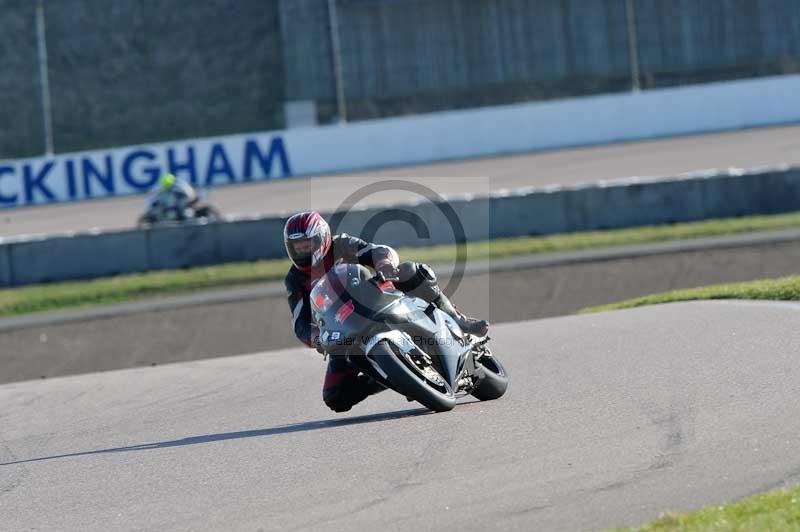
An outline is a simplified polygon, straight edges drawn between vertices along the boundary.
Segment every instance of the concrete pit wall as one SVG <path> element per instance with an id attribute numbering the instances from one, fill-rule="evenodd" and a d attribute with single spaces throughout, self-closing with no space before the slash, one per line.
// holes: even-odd
<path id="1" fill-rule="evenodd" d="M 800 168 L 781 168 L 692 175 L 669 179 L 636 180 L 632 179 L 581 186 L 517 191 L 475 198 L 449 198 L 445 201 L 353 210 L 328 216 L 335 232 L 346 232 L 400 247 L 426 246 L 498 238 L 620 228 L 759 214 L 771 214 L 800 210 Z M 16 238 L 0 240 L 0 286 L 12 286 L 77 279 L 85 279 L 153 270 L 186 268 L 225 263 L 280 258 L 285 256 L 281 234 L 285 216 L 233 220 L 219 223 L 110 232 L 72 234 L 42 238 Z"/>

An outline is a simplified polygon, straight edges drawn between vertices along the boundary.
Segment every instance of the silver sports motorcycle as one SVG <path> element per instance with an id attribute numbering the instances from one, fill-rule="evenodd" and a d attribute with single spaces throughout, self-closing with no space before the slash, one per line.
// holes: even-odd
<path id="1" fill-rule="evenodd" d="M 392 282 L 358 264 L 338 264 L 314 285 L 310 296 L 313 317 L 320 331 L 320 345 L 327 353 L 346 356 L 350 363 L 383 385 L 437 412 L 447 411 L 454 408 L 458 396 L 469 394 L 481 400 L 492 400 L 501 397 L 507 389 L 508 377 L 505 368 L 488 347 L 489 337 L 478 338 L 464 333 L 450 316 L 422 300 L 408 296 L 395 288 Z"/>

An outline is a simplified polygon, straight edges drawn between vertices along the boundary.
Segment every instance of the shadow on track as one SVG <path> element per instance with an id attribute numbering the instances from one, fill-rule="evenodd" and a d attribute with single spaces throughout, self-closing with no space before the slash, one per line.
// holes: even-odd
<path id="1" fill-rule="evenodd" d="M 425 408 L 412 409 L 340 419 L 332 419 L 284 425 L 266 429 L 195 436 L 182 439 L 122 447 L 80 452 L 1 463 L 0 466 L 8 466 L 18 464 L 72 457 L 121 452 L 140 451 L 207 443 L 227 440 L 279 435 L 352 425 L 363 424 L 417 416 L 434 413 Z"/>

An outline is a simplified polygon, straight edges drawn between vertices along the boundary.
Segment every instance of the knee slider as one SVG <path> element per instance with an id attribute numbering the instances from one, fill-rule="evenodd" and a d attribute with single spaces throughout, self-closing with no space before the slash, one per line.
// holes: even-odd
<path id="1" fill-rule="evenodd" d="M 350 410 L 354 403 L 343 393 L 339 390 L 331 390 L 333 391 L 323 392 L 323 401 L 329 408 L 335 412 L 345 412 Z"/>

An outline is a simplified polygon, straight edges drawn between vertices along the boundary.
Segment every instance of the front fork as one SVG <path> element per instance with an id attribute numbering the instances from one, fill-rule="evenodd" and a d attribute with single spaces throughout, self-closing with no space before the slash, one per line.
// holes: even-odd
<path id="1" fill-rule="evenodd" d="M 388 377 L 380 366 L 370 354 L 373 348 L 380 342 L 384 340 L 392 344 L 396 347 L 404 354 L 409 354 L 415 351 L 420 351 L 418 347 L 407 333 L 397 330 L 390 330 L 376 333 L 363 347 L 366 361 L 373 373 L 379 375 L 384 382 L 388 382 Z"/>
<path id="2" fill-rule="evenodd" d="M 485 371 L 483 367 L 475 363 L 485 356 L 491 356 L 491 352 L 486 344 L 491 338 L 487 336 L 478 339 L 470 343 L 470 353 L 466 356 L 464 366 L 457 381 L 457 391 L 463 391 L 468 394 L 472 392 L 485 377 Z M 473 339 L 468 334 L 467 339 Z"/>
<path id="3" fill-rule="evenodd" d="M 373 373 L 379 375 L 384 384 L 387 382 L 387 376 L 376 362 L 369 356 L 371 351 L 380 341 L 385 340 L 391 343 L 405 355 L 420 356 L 425 363 L 432 365 L 441 375 L 441 367 L 426 353 L 418 347 L 407 333 L 396 330 L 389 330 L 374 335 L 364 346 L 365 360 L 359 359 L 360 365 L 364 370 L 363 364 L 368 364 Z M 491 339 L 487 336 L 470 341 L 467 348 L 468 352 L 464 357 L 464 363 L 454 383 L 454 391 L 469 393 L 476 387 L 485 376 L 483 367 L 474 363 L 484 356 L 492 356 L 486 344 Z M 466 340 L 472 340 L 472 336 L 466 335 Z"/>

